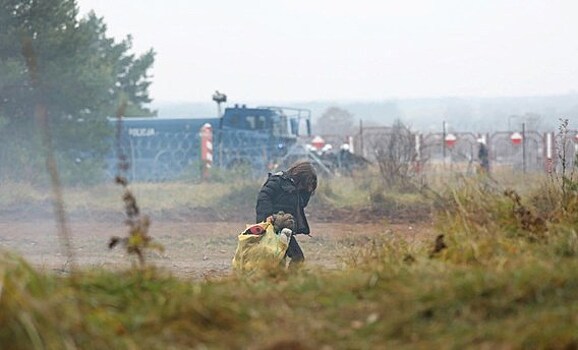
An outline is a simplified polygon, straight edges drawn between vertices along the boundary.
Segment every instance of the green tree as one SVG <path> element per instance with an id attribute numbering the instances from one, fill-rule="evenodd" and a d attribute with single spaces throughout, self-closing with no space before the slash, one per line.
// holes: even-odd
<path id="1" fill-rule="evenodd" d="M 154 52 L 150 50 L 139 56 L 130 53 L 131 43 L 130 36 L 119 42 L 106 36 L 106 23 L 93 12 L 79 19 L 77 3 L 73 0 L 0 0 L 0 138 L 3 142 L 0 149 L 0 178 L 13 178 L 34 180 L 42 163 L 39 150 L 42 146 L 37 133 L 38 124 L 34 117 L 40 108 L 46 117 L 46 126 L 52 131 L 55 151 L 63 172 L 73 179 L 92 178 L 101 173 L 104 155 L 108 152 L 112 132 L 106 117 L 114 115 L 121 98 L 126 102 L 126 116 L 137 115 L 154 115 L 144 106 L 151 101 L 148 92 L 150 82 L 148 72 L 154 61 Z"/>

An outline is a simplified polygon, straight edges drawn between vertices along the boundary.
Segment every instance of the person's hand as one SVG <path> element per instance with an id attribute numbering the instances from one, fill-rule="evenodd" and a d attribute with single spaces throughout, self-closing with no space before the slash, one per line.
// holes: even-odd
<path id="1" fill-rule="evenodd" d="M 272 223 L 274 227 L 276 232 L 281 232 L 282 229 L 287 228 L 291 230 L 294 230 L 295 225 L 295 221 L 293 216 L 291 214 L 281 211 L 276 214 L 273 214 L 272 217 L 271 223 Z"/>

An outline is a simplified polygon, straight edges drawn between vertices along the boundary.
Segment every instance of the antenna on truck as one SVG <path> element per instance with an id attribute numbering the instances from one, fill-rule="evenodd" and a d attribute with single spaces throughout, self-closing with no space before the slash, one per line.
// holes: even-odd
<path id="1" fill-rule="evenodd" d="M 222 116 L 221 107 L 221 103 L 223 103 L 227 101 L 227 97 L 224 93 L 220 93 L 217 89 L 214 94 L 212 96 L 213 102 L 214 100 L 217 104 L 218 108 L 218 118 L 221 118 Z"/>

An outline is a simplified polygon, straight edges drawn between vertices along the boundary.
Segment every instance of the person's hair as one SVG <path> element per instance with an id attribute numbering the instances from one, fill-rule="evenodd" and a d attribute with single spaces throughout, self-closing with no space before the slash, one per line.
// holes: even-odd
<path id="1" fill-rule="evenodd" d="M 317 175 L 315 169 L 311 163 L 307 161 L 298 161 L 291 166 L 287 171 L 287 174 L 292 178 L 296 185 L 299 190 L 305 190 L 311 192 L 315 191 L 317 187 Z"/>

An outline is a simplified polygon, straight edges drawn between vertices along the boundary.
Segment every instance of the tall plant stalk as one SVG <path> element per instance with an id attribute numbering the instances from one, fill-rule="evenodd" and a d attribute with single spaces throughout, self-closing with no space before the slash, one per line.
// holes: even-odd
<path id="1" fill-rule="evenodd" d="M 34 118 L 41 137 L 41 142 L 44 154 L 46 168 L 49 175 L 52 194 L 52 204 L 57 225 L 57 230 L 61 248 L 63 249 L 66 257 L 65 269 L 72 271 L 76 270 L 76 261 L 64 203 L 62 186 L 57 164 L 52 140 L 53 140 L 49 118 L 44 100 L 44 94 L 38 73 L 36 57 L 32 43 L 32 39 L 28 36 L 22 36 L 21 41 L 22 53 L 24 57 L 29 74 L 32 88 L 34 89 L 35 105 Z"/>

